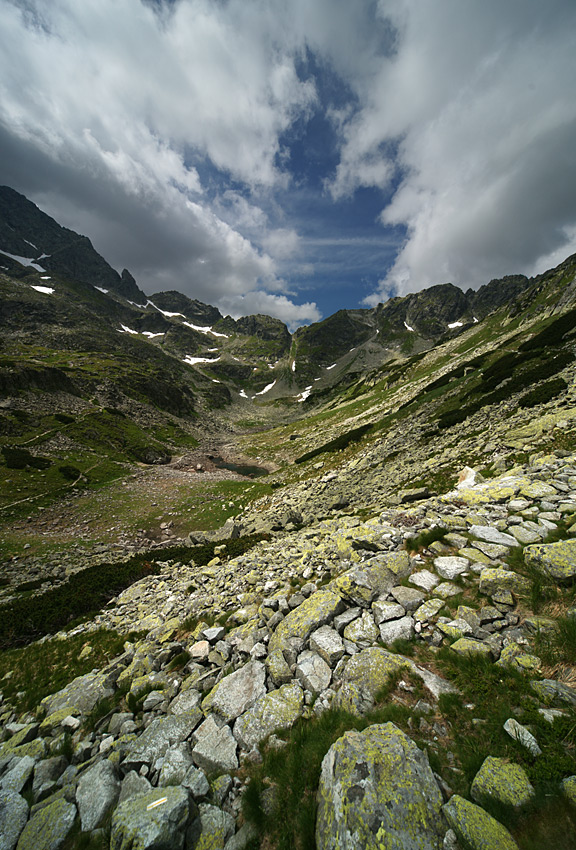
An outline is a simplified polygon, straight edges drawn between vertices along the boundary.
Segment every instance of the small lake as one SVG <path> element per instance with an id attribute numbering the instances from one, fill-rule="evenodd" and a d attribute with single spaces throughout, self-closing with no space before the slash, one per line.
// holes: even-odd
<path id="1" fill-rule="evenodd" d="M 217 468 L 224 469 L 231 471 L 246 477 L 256 478 L 265 476 L 269 474 L 269 470 L 263 467 L 252 465 L 238 464 L 226 461 L 222 457 L 209 455 L 208 458 Z"/>

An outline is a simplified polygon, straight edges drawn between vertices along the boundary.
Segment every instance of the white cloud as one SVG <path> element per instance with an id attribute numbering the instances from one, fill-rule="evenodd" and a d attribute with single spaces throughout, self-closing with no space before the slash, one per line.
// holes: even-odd
<path id="1" fill-rule="evenodd" d="M 290 330 L 295 330 L 299 325 L 317 321 L 321 318 L 321 314 L 314 302 L 308 302 L 301 305 L 296 305 L 283 295 L 276 295 L 261 291 L 253 291 L 245 295 L 227 296 L 220 299 L 217 305 L 223 313 L 228 314 L 235 318 L 246 315 L 257 314 L 269 315 L 280 319 L 287 324 Z"/>

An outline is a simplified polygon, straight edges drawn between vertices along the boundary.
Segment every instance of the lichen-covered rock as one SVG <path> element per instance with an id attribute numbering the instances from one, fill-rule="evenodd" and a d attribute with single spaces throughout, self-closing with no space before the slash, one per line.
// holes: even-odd
<path id="1" fill-rule="evenodd" d="M 76 806 L 61 797 L 36 812 L 27 823 L 20 836 L 16 850 L 59 850 L 68 836 L 76 818 Z"/>
<path id="2" fill-rule="evenodd" d="M 2 778 L 1 783 L 3 791 L 12 791 L 18 793 L 22 790 L 32 775 L 36 761 L 30 756 L 23 756 L 25 757 L 13 759 L 7 772 Z"/>
<path id="3" fill-rule="evenodd" d="M 410 661 L 379 647 L 372 647 L 363 650 L 348 661 L 342 675 L 342 686 L 335 699 L 335 705 L 357 715 L 362 715 L 372 707 L 376 693 L 386 684 L 390 675 L 402 669 L 410 666 Z"/>
<path id="4" fill-rule="evenodd" d="M 266 674 L 264 665 L 257 661 L 252 661 L 222 679 L 202 702 L 203 713 L 215 712 L 228 722 L 232 721 L 251 707 L 262 696 L 266 693 L 265 678 Z"/>
<path id="5" fill-rule="evenodd" d="M 267 661 L 268 670 L 276 685 L 286 684 L 292 679 L 290 669 L 283 655 L 283 651 L 290 643 L 294 639 L 302 644 L 310 637 L 311 633 L 320 627 L 327 624 L 339 613 L 345 608 L 344 603 L 340 595 L 327 588 L 321 588 L 288 614 L 278 625 L 270 640 Z"/>
<path id="6" fill-rule="evenodd" d="M 242 747 L 247 750 L 255 748 L 258 744 L 275 731 L 290 728 L 302 714 L 304 699 L 302 688 L 297 683 L 290 683 L 270 692 L 259 700 L 251 709 L 238 718 L 234 726 L 234 735 Z"/>
<path id="7" fill-rule="evenodd" d="M 484 761 L 473 781 L 471 787 L 471 796 L 478 804 L 483 805 L 487 802 L 492 801 L 509 806 L 518 807 L 523 805 L 530 801 L 535 792 L 524 770 L 520 765 L 507 762 L 502 759 L 489 756 Z"/>
<path id="8" fill-rule="evenodd" d="M 28 819 L 29 809 L 26 800 L 17 793 L 13 791 L 0 790 L 0 850 L 14 850 L 20 835 Z"/>
<path id="9" fill-rule="evenodd" d="M 472 525 L 469 530 L 471 535 L 477 539 L 485 542 L 505 547 L 517 547 L 519 544 L 515 537 L 509 534 L 500 531 L 492 526 L 488 526 Z"/>
<path id="10" fill-rule="evenodd" d="M 314 694 L 318 694 L 329 686 L 332 676 L 331 669 L 324 659 L 317 653 L 307 650 L 299 656 L 297 665 L 295 671 L 295 677 L 302 685 L 307 690 Z"/>
<path id="11" fill-rule="evenodd" d="M 113 689 L 106 674 L 99 672 L 92 672 L 75 679 L 59 692 L 46 697 L 40 703 L 45 709 L 48 717 L 56 712 L 64 711 L 70 714 L 78 713 L 85 715 L 92 711 L 96 704 L 113 694 Z"/>
<path id="12" fill-rule="evenodd" d="M 335 629 L 328 626 L 323 626 L 311 634 L 310 639 L 310 649 L 320 655 L 326 662 L 331 667 L 335 665 L 344 654 L 344 648 L 341 636 Z"/>
<path id="13" fill-rule="evenodd" d="M 208 734 L 201 737 L 196 743 L 192 751 L 192 757 L 196 765 L 208 773 L 233 771 L 238 768 L 237 745 L 229 726 L 225 725 L 220 728 L 216 728 Z"/>
<path id="14" fill-rule="evenodd" d="M 434 559 L 434 566 L 437 573 L 443 578 L 448 580 L 452 580 L 469 569 L 470 563 L 467 558 L 452 556 L 442 556 Z"/>
<path id="15" fill-rule="evenodd" d="M 527 563 L 542 573 L 550 576 L 558 581 L 570 581 L 576 574 L 576 540 L 565 540 L 554 543 L 541 543 L 528 546 L 524 549 L 524 555 Z"/>
<path id="16" fill-rule="evenodd" d="M 518 846 L 506 828 L 480 807 L 454 794 L 442 809 L 449 824 L 456 834 L 462 845 L 473 850 L 518 850 Z"/>
<path id="17" fill-rule="evenodd" d="M 132 769 L 139 770 L 143 764 L 152 764 L 160 757 L 164 755 L 169 746 L 186 740 L 197 724 L 197 715 L 195 711 L 178 715 L 172 715 L 156 718 L 145 730 L 128 748 L 123 766 L 125 771 Z"/>
<path id="18" fill-rule="evenodd" d="M 190 768 L 194 767 L 192 758 L 187 741 L 172 746 L 165 752 L 158 782 L 159 786 L 182 784 Z"/>
<path id="19" fill-rule="evenodd" d="M 480 577 L 480 583 L 479 588 L 481 593 L 485 595 L 492 596 L 498 591 L 502 589 L 511 591 L 515 593 L 527 593 L 530 588 L 530 583 L 528 579 L 515 572 L 498 568 L 488 568 L 483 568 Z"/>
<path id="20" fill-rule="evenodd" d="M 566 704 L 576 706 L 576 690 L 563 683 L 548 679 L 544 679 L 531 682 L 531 687 L 543 701 L 549 704 Z"/>
<path id="21" fill-rule="evenodd" d="M 103 825 L 106 816 L 118 799 L 120 792 L 120 784 L 117 778 L 115 766 L 106 758 L 92 767 L 81 776 L 76 789 L 76 798 L 83 831 L 91 831 Z"/>
<path id="22" fill-rule="evenodd" d="M 441 814 L 442 798 L 426 757 L 410 739 L 392 723 L 370 726 L 362 732 L 348 731 L 332 746 L 323 760 L 318 796 L 316 839 L 318 850 L 380 850 L 384 847 L 388 850 L 438 850 L 444 830 Z"/>
<path id="23" fill-rule="evenodd" d="M 526 727 L 522 725 L 514 718 L 509 718 L 503 725 L 504 729 L 512 739 L 517 741 L 530 752 L 533 756 L 537 756 L 541 755 L 542 751 L 533 735 Z"/>
<path id="24" fill-rule="evenodd" d="M 378 637 L 378 630 L 371 615 L 368 611 L 364 611 L 361 616 L 345 627 L 344 632 L 344 638 L 355 643 L 359 646 L 363 647 L 367 647 L 375 643 Z"/>
<path id="25" fill-rule="evenodd" d="M 204 803 L 199 805 L 199 815 L 192 823 L 186 832 L 186 842 L 187 850 L 216 850 L 216 848 L 223 848 L 229 838 L 234 834 L 235 822 L 233 816 L 215 806 Z"/>
<path id="26" fill-rule="evenodd" d="M 414 618 L 411 616 L 404 616 L 399 619 L 386 621 L 381 623 L 379 628 L 381 640 L 386 644 L 390 644 L 399 639 L 410 640 L 414 634 Z"/>
<path id="27" fill-rule="evenodd" d="M 567 777 L 562 780 L 562 789 L 565 796 L 569 799 L 572 804 L 576 804 L 576 775 L 572 775 L 574 776 Z"/>
<path id="28" fill-rule="evenodd" d="M 482 655 L 486 657 L 491 656 L 492 652 L 491 647 L 487 644 L 480 641 L 465 637 L 462 637 L 452 644 L 450 648 L 455 652 L 461 655 Z"/>
<path id="29" fill-rule="evenodd" d="M 185 829 L 189 814 L 188 794 L 181 786 L 156 789 L 147 794 L 128 799 L 118 806 L 112 818 L 111 829 L 110 850 L 182 850 L 184 845 Z"/>

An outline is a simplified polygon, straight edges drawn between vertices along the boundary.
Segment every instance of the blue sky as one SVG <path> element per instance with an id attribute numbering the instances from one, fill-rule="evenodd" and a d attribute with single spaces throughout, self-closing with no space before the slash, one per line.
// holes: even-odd
<path id="1" fill-rule="evenodd" d="M 344 308 L 374 306 L 379 301 L 449 280 L 466 289 L 510 273 L 536 274 L 576 252 L 576 4 L 569 0 L 443 0 L 253 0 L 82 0 L 0 0 L 0 182 L 20 190 L 63 224 L 85 234 L 116 269 L 129 268 L 146 293 L 175 288 L 235 316 L 261 312 L 277 316 L 294 328 Z"/>

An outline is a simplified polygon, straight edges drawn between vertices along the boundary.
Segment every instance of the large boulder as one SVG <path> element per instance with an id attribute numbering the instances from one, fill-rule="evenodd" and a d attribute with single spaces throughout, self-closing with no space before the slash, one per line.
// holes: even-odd
<path id="1" fill-rule="evenodd" d="M 76 815 L 76 806 L 62 798 L 58 798 L 36 812 L 24 827 L 17 845 L 17 850 L 60 850 L 72 828 Z"/>
<path id="2" fill-rule="evenodd" d="M 181 787 L 169 787 L 154 790 L 147 794 L 128 799 L 119 805 L 114 813 L 111 824 L 110 850 L 182 850 L 184 845 L 185 831 L 189 815 L 188 791 Z"/>
<path id="3" fill-rule="evenodd" d="M 453 795 L 449 801 L 443 807 L 443 812 L 450 826 L 463 846 L 472 850 L 518 850 L 518 846 L 506 828 L 492 817 L 482 808 L 466 800 L 458 795 Z"/>
<path id="4" fill-rule="evenodd" d="M 46 711 L 47 716 L 60 712 L 70 714 L 79 713 L 83 715 L 90 713 L 95 706 L 103 699 L 111 696 L 114 692 L 109 675 L 99 672 L 92 672 L 75 679 L 59 692 L 46 697 L 41 701 L 41 705 Z"/>
<path id="5" fill-rule="evenodd" d="M 411 662 L 380 647 L 370 647 L 353 656 L 347 663 L 342 675 L 342 686 L 335 699 L 335 705 L 357 715 L 362 715 L 372 708 L 376 694 L 388 681 L 389 676 L 404 668 L 410 667 Z"/>
<path id="6" fill-rule="evenodd" d="M 317 850 L 379 850 L 384 847 L 389 850 L 438 850 L 445 830 L 441 814 L 442 797 L 425 754 L 393 723 L 370 726 L 362 732 L 348 731 L 330 748 L 323 761 L 318 796 L 318 813 L 316 829 Z"/>
<path id="7" fill-rule="evenodd" d="M 186 840 L 187 850 L 213 850 L 224 847 L 228 840 L 234 833 L 235 821 L 233 816 L 217 807 L 206 803 L 201 803 L 199 807 L 199 815 L 191 824 L 187 831 Z"/>
<path id="8" fill-rule="evenodd" d="M 29 809 L 28 804 L 24 798 L 14 791 L 8 791 L 0 790 L 0 850 L 14 850 L 20 835 L 28 819 Z"/>
<path id="9" fill-rule="evenodd" d="M 529 545 L 524 550 L 526 563 L 542 573 L 560 581 L 568 581 L 576 577 L 576 540 L 565 540 L 554 543 L 545 543 Z"/>
<path id="10" fill-rule="evenodd" d="M 502 759 L 489 756 L 484 761 L 473 781 L 471 787 L 471 795 L 474 800 L 481 805 L 490 802 L 495 802 L 506 806 L 519 807 L 529 802 L 535 792 L 524 770 L 520 765 L 507 762 Z"/>
<path id="11" fill-rule="evenodd" d="M 91 831 L 103 825 L 107 815 L 118 799 L 120 792 L 120 786 L 114 765 L 109 760 L 103 760 L 92 767 L 81 776 L 76 789 L 76 798 L 83 831 Z"/>
<path id="12" fill-rule="evenodd" d="M 251 750 L 272 733 L 278 730 L 290 728 L 302 714 L 304 703 L 304 697 L 302 689 L 297 683 L 293 682 L 270 692 L 259 700 L 254 706 L 238 718 L 234 726 L 234 736 L 244 749 Z"/>
<path id="13" fill-rule="evenodd" d="M 187 739 L 198 722 L 197 713 L 195 712 L 160 717 L 153 720 L 141 735 L 135 739 L 128 749 L 123 765 L 125 772 L 133 769 L 138 771 L 144 765 L 152 765 L 158 758 L 163 756 L 169 747 Z"/>
<path id="14" fill-rule="evenodd" d="M 266 674 L 264 665 L 257 661 L 252 661 L 222 679 L 212 690 L 202 703 L 202 708 L 205 713 L 214 712 L 221 716 L 226 722 L 230 722 L 254 705 L 266 692 L 265 680 Z"/>

